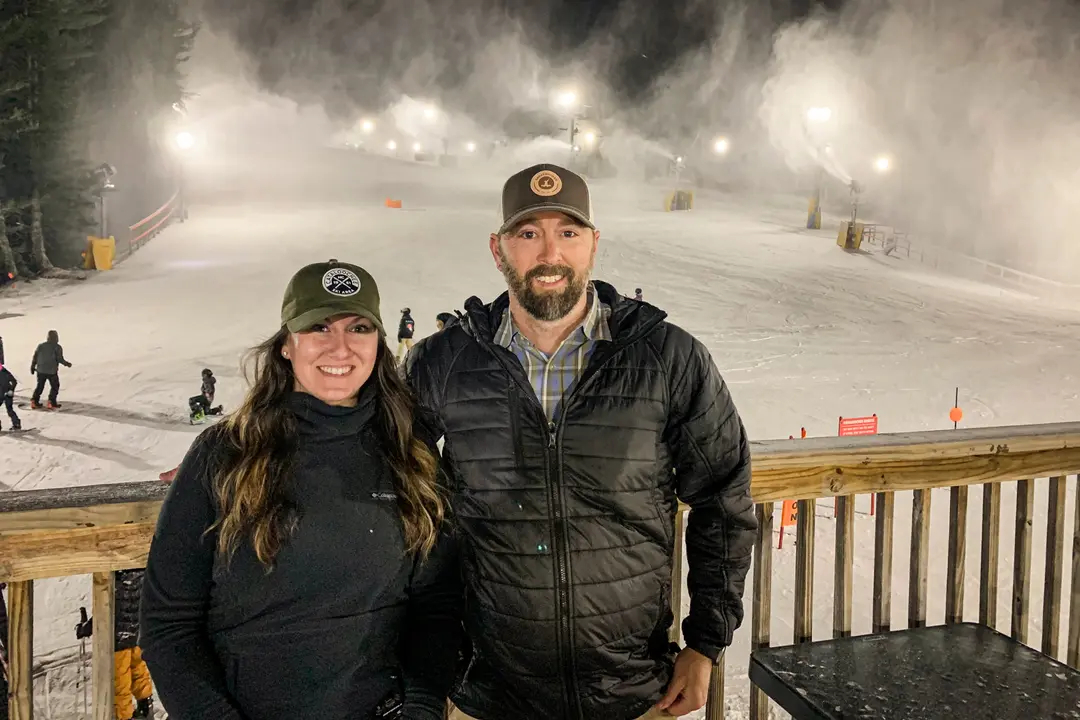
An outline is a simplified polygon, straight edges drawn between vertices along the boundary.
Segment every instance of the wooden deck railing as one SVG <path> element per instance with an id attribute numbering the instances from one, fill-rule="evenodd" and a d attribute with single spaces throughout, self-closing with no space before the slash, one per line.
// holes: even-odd
<path id="1" fill-rule="evenodd" d="M 945 607 L 945 622 L 963 620 L 969 485 L 983 485 L 979 613 L 979 622 L 996 627 L 1000 533 L 1001 483 L 1017 482 L 1011 634 L 1022 641 L 1028 641 L 1035 478 L 1049 478 L 1041 650 L 1055 656 L 1060 655 L 1066 552 L 1066 477 L 1080 470 L 1080 423 L 1072 423 L 843 438 L 819 438 L 753 443 L 753 487 L 759 525 L 751 587 L 747 597 L 752 648 L 771 645 L 772 586 L 790 581 L 795 587 L 792 643 L 812 640 L 816 500 L 837 497 L 832 636 L 852 634 L 855 494 L 876 494 L 873 589 L 871 595 L 874 634 L 891 630 L 894 492 L 913 491 L 908 614 L 908 626 L 926 625 L 932 488 L 951 488 Z M 112 718 L 112 570 L 143 566 L 166 486 L 153 482 L 0 494 L 0 582 L 9 582 L 11 692 L 9 706 L 12 720 L 32 718 L 33 586 L 34 579 L 80 574 L 93 574 L 93 718 L 99 720 Z M 773 504 L 789 499 L 798 500 L 795 578 L 778 578 L 773 569 Z M 1068 634 L 1064 646 L 1070 666 L 1080 666 L 1080 502 L 1076 502 L 1071 558 Z M 713 720 L 724 717 L 724 667 L 715 667 L 707 717 Z M 673 607 L 682 608 L 683 557 L 680 542 L 676 560 Z M 750 689 L 751 718 L 768 718 L 768 701 L 759 690 Z M 683 513 L 679 514 L 677 532 L 683 537 Z"/>

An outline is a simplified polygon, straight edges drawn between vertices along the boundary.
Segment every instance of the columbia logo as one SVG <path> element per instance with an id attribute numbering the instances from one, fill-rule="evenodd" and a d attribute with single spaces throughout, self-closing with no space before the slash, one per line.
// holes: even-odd
<path id="1" fill-rule="evenodd" d="M 393 492 L 372 492 L 371 495 L 372 499 L 387 501 L 396 501 L 396 494 Z"/>

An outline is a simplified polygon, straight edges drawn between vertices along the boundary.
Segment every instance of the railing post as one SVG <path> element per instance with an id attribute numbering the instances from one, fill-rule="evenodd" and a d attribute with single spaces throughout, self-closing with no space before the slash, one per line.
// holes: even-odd
<path id="1" fill-rule="evenodd" d="M 34 614 L 33 591 L 33 580 L 8 583 L 9 603 L 10 607 L 8 636 L 9 696 L 6 700 L 11 720 L 33 720 L 32 664 L 33 658 L 33 624 Z"/>
<path id="2" fill-rule="evenodd" d="M 1075 668 L 1080 670 L 1080 475 L 1077 475 L 1074 491 L 1074 520 L 1072 558 L 1070 613 L 1070 621 L 1068 639 L 1068 664 Z"/>
<path id="3" fill-rule="evenodd" d="M 924 627 L 926 623 L 927 594 L 931 499 L 932 489 L 914 490 L 911 538 L 911 560 L 909 584 L 909 619 L 908 624 L 910 628 Z"/>
<path id="4" fill-rule="evenodd" d="M 685 519 L 686 511 L 680 509 L 676 512 L 675 523 L 675 545 L 673 563 L 671 593 L 671 602 L 674 619 L 673 625 L 669 630 L 669 640 L 682 646 L 682 635 L 681 631 L 683 611 L 683 579 L 685 572 Z"/>
<path id="5" fill-rule="evenodd" d="M 1046 555 L 1043 610 L 1042 652 L 1056 659 L 1059 652 L 1061 597 L 1064 563 L 1066 493 L 1065 477 L 1051 477 L 1049 486 Z"/>
<path id="6" fill-rule="evenodd" d="M 114 594 L 114 577 L 112 572 L 99 572 L 93 574 L 93 616 L 94 630 L 92 638 L 92 664 L 93 720 L 112 720 L 114 716 Z"/>
<path id="7" fill-rule="evenodd" d="M 1000 508 L 1001 484 L 996 482 L 983 484 L 983 499 L 981 541 L 982 549 L 980 565 L 980 599 L 979 622 L 991 628 L 997 627 L 998 575 L 1000 536 Z"/>
<path id="8" fill-rule="evenodd" d="M 724 680 L 725 656 L 721 655 L 711 669 L 709 692 L 706 708 L 706 720 L 724 720 L 725 715 L 724 696 Z"/>
<path id="9" fill-rule="evenodd" d="M 754 565 L 752 607 L 752 628 L 751 651 L 770 646 L 771 602 L 772 556 L 772 546 L 771 539 L 773 524 L 774 502 L 757 504 L 758 533 L 754 555 Z M 752 684 L 750 691 L 750 720 L 767 720 L 769 716 L 769 700 L 763 691 Z"/>
<path id="10" fill-rule="evenodd" d="M 813 631 L 813 587 L 814 565 L 814 544 L 816 512 L 816 504 L 814 500 L 799 500 L 798 505 L 795 592 L 794 619 L 793 627 L 794 645 L 812 641 Z"/>
<path id="11" fill-rule="evenodd" d="M 1019 480 L 1017 486 L 1012 610 L 1011 636 L 1015 640 L 1027 645 L 1030 580 L 1032 519 L 1034 500 L 1034 480 Z"/>
<path id="12" fill-rule="evenodd" d="M 945 620 L 947 624 L 959 623 L 963 622 L 965 590 L 966 548 L 968 497 L 968 487 L 955 486 L 950 489 L 950 529 L 947 562 L 947 576 Z"/>
<path id="13" fill-rule="evenodd" d="M 833 638 L 843 638 L 851 635 L 852 606 L 852 596 L 854 513 L 855 496 L 838 496 L 836 500 L 837 515 L 835 545 Z"/>
<path id="14" fill-rule="evenodd" d="M 892 588 L 893 546 L 894 493 L 878 493 L 875 526 L 875 551 L 873 589 L 873 610 L 872 631 L 876 634 L 887 632 L 891 629 L 891 602 Z"/>

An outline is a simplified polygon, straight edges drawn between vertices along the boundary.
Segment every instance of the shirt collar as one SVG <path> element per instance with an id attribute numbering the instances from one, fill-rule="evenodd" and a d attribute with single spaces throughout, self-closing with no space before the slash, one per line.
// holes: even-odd
<path id="1" fill-rule="evenodd" d="M 590 282 L 587 288 L 587 312 L 582 324 L 577 327 L 572 334 L 582 332 L 587 340 L 598 340 L 611 341 L 611 336 L 608 320 L 611 313 L 610 307 L 600 302 L 594 285 Z M 519 332 L 515 328 L 509 306 L 504 310 L 500 325 L 493 337 L 495 344 L 508 349 Z"/>

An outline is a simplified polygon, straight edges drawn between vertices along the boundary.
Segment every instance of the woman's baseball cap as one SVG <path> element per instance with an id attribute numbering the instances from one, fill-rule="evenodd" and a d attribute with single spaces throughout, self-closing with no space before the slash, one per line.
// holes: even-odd
<path id="1" fill-rule="evenodd" d="M 380 295 L 374 278 L 365 270 L 359 266 L 331 259 L 325 262 L 310 264 L 300 269 L 289 282 L 282 301 L 281 322 L 290 332 L 301 332 L 336 315 L 350 314 L 368 318 L 381 333 L 385 334 L 380 312 Z"/>

